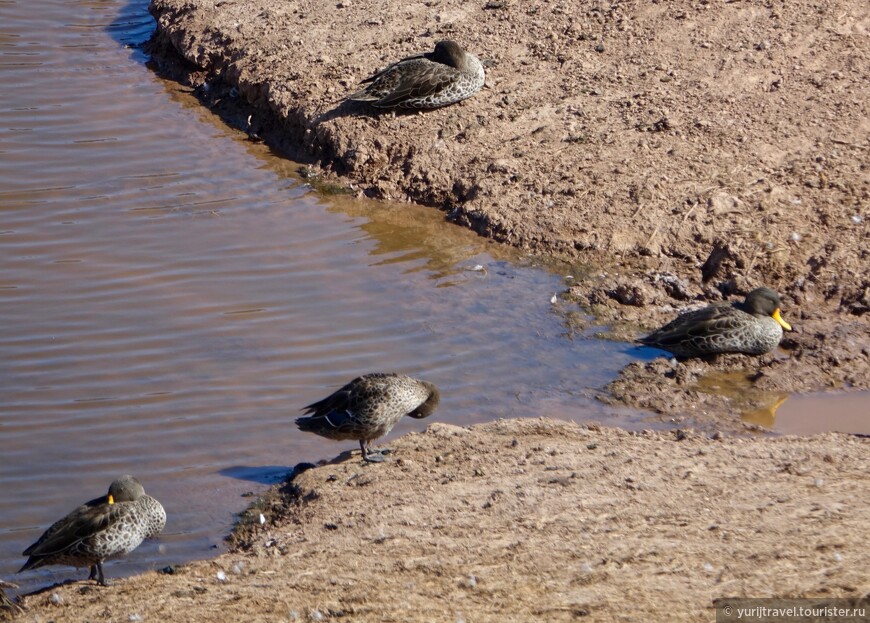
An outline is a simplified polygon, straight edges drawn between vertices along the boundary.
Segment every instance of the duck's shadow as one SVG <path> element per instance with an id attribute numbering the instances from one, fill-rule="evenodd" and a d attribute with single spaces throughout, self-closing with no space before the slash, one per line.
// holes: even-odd
<path id="1" fill-rule="evenodd" d="M 414 109 L 392 108 L 376 108 L 365 102 L 350 100 L 345 99 L 332 108 L 320 114 L 314 121 L 314 125 L 342 117 L 358 117 L 375 118 L 387 116 L 409 116 L 418 114 L 423 111 Z"/>
<path id="2" fill-rule="evenodd" d="M 362 466 L 371 464 L 361 460 L 359 451 L 353 450 L 347 450 L 330 459 L 319 460 L 317 464 L 305 462 L 299 463 L 293 466 L 253 466 L 237 465 L 221 469 L 217 473 L 232 478 L 267 485 L 273 485 L 288 481 L 292 481 L 294 477 L 310 468 L 327 465 L 334 465 L 358 459 Z"/>
<path id="3" fill-rule="evenodd" d="M 291 473 L 295 471 L 295 467 L 270 465 L 268 466 L 254 466 L 236 465 L 219 470 L 219 474 L 235 479 L 259 483 L 259 484 L 272 485 L 280 482 L 286 479 Z"/>
<path id="4" fill-rule="evenodd" d="M 21 597 L 35 597 L 54 590 L 61 587 L 73 585 L 81 585 L 80 592 L 85 593 L 92 591 L 111 589 L 111 585 L 104 587 L 96 583 L 92 580 L 83 578 L 79 579 L 75 578 L 70 578 L 63 581 L 55 582 L 22 594 Z"/>

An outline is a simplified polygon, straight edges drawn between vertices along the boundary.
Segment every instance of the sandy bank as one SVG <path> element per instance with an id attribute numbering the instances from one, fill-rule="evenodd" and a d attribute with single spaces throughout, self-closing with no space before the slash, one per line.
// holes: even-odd
<path id="1" fill-rule="evenodd" d="M 395 460 L 379 465 L 362 465 L 357 455 L 303 472 L 292 483 L 271 491 L 236 537 L 235 550 L 214 560 L 179 567 L 174 576 L 150 572 L 103 589 L 80 582 L 28 598 L 26 620 L 312 621 L 319 620 L 386 621 L 680 621 L 713 619 L 711 600 L 723 596 L 861 596 L 870 592 L 865 553 L 870 531 L 866 501 L 870 496 L 870 447 L 867 440 L 835 433 L 812 438 L 712 439 L 686 432 L 636 434 L 544 419 L 501 421 L 467 428 L 435 423 L 426 432 L 394 440 Z M 59 594 L 61 605 L 51 604 L 51 593 Z"/>

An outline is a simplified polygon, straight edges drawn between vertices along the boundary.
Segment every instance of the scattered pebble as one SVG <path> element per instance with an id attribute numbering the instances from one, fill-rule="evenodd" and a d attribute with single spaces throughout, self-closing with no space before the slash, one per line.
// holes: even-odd
<path id="1" fill-rule="evenodd" d="M 130 614 L 128 617 L 128 621 L 136 623 L 136 622 L 140 622 L 143 621 L 143 617 L 137 613 L 133 613 L 135 614 Z"/>
<path id="2" fill-rule="evenodd" d="M 265 525 L 266 521 L 264 514 L 260 513 L 259 516 L 259 521 L 261 525 Z"/>
<path id="3" fill-rule="evenodd" d="M 54 604 L 55 605 L 59 605 L 63 603 L 63 599 L 61 595 L 59 593 L 55 592 L 53 593 L 52 593 L 49 599 L 50 603 Z"/>
<path id="4" fill-rule="evenodd" d="M 825 483 L 824 479 L 818 478 L 814 479 L 814 484 L 817 488 L 821 488 Z"/>
<path id="5" fill-rule="evenodd" d="M 223 572 L 222 570 L 217 572 L 216 576 L 219 581 L 224 582 L 226 581 L 227 577 L 224 571 Z"/>
<path id="6" fill-rule="evenodd" d="M 323 614 L 317 609 L 315 609 L 309 612 L 309 618 L 313 621 L 320 621 L 324 619 Z"/>
<path id="7" fill-rule="evenodd" d="M 715 571 L 715 569 L 712 564 L 708 563 L 704 563 L 703 568 L 705 572 L 711 573 Z"/>
<path id="8" fill-rule="evenodd" d="M 235 563 L 231 569 L 232 573 L 233 573 L 237 575 L 242 573 L 244 567 L 243 563 Z"/>
<path id="9" fill-rule="evenodd" d="M 843 560 L 843 556 L 840 554 L 836 552 L 835 552 L 832 557 L 833 557 L 834 561 L 838 562 L 842 562 Z"/>
<path id="10" fill-rule="evenodd" d="M 593 567 L 588 563 L 582 563 L 580 566 L 580 571 L 583 573 L 590 573 L 593 571 Z"/>
<path id="11" fill-rule="evenodd" d="M 800 242 L 802 238 L 800 234 L 796 232 L 792 232 L 790 237 L 793 242 Z"/>
<path id="12" fill-rule="evenodd" d="M 477 581 L 476 577 L 472 574 L 471 573 L 468 577 L 467 583 L 470 588 L 473 588 L 477 586 Z"/>
<path id="13" fill-rule="evenodd" d="M 854 224 L 860 224 L 863 220 L 861 216 L 856 214 L 856 215 L 851 216 L 851 219 Z"/>

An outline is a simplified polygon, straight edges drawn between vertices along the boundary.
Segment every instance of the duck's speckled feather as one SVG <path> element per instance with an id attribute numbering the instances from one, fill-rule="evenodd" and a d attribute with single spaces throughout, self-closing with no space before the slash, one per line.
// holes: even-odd
<path id="1" fill-rule="evenodd" d="M 396 374 L 374 373 L 358 377 L 322 400 L 307 406 L 302 410 L 310 415 L 296 419 L 296 424 L 301 430 L 314 433 L 335 440 L 353 440 L 370 441 L 386 435 L 401 418 L 406 415 L 419 418 L 429 416 L 441 398 L 435 385 L 406 376 Z"/>

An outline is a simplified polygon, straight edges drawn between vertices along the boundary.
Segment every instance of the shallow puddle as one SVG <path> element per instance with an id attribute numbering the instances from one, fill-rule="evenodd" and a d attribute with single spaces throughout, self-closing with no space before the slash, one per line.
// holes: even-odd
<path id="1" fill-rule="evenodd" d="M 791 395 L 787 393 L 769 392 L 757 390 L 744 372 L 714 372 L 700 379 L 698 389 L 712 394 L 724 396 L 730 400 L 734 410 L 745 422 L 784 434 L 809 435 L 832 431 L 856 434 L 870 434 L 870 392 L 840 393 L 823 393 L 800 395 Z"/>
<path id="2" fill-rule="evenodd" d="M 835 393 L 800 395 L 788 397 L 775 412 L 775 421 L 772 427 L 775 431 L 786 434 L 807 435 L 833 431 L 857 434 L 870 435 L 870 392 L 856 392 L 852 393 Z"/>

